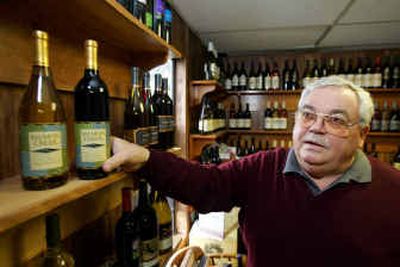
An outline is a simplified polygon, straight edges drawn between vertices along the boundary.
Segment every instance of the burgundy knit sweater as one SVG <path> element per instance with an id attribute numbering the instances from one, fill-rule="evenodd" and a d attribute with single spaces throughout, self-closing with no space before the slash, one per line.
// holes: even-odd
<path id="1" fill-rule="evenodd" d="M 181 201 L 193 205 L 199 212 L 228 211 L 234 206 L 242 207 L 239 218 L 244 240 L 248 253 L 248 266 L 252 267 L 273 266 L 344 266 L 400 266 L 400 172 L 376 159 L 370 158 L 372 170 L 372 183 L 357 183 L 339 184 L 316 196 L 312 194 L 304 179 L 296 174 L 284 175 L 282 171 L 286 163 L 287 151 L 282 149 L 272 151 L 258 153 L 239 160 L 226 163 L 219 166 L 205 167 L 185 161 L 170 154 L 152 151 L 149 160 L 142 170 L 147 177 L 152 186 Z"/>

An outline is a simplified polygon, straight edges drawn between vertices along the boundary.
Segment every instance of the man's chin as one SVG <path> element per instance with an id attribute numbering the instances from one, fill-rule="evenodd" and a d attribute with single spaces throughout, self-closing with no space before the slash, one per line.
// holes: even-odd
<path id="1" fill-rule="evenodd" d="M 327 163 L 325 156 L 325 153 L 323 153 L 312 151 L 304 151 L 299 153 L 302 161 L 307 164 L 309 165 L 313 165 L 317 166 L 322 165 Z"/>

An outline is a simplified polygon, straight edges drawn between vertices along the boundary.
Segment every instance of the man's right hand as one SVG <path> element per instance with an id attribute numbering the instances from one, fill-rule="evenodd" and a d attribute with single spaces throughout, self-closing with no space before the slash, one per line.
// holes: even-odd
<path id="1" fill-rule="evenodd" d="M 141 168 L 145 164 L 149 158 L 150 154 L 149 150 L 141 146 L 137 145 L 116 137 L 111 137 L 111 142 L 112 146 L 113 156 L 104 162 L 102 167 L 105 172 L 110 172 L 118 167 L 122 167 L 124 171 L 128 172 L 132 172 L 137 170 Z"/>

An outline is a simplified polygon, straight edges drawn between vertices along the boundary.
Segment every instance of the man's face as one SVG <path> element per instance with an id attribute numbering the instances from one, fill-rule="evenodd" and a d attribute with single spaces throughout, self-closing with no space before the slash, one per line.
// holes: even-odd
<path id="1" fill-rule="evenodd" d="M 334 175 L 344 172 L 351 164 L 357 148 L 361 147 L 366 134 L 361 129 L 358 123 L 359 119 L 359 107 L 357 97 L 355 93 L 349 89 L 331 86 L 327 86 L 313 91 L 305 98 L 300 109 L 305 112 L 297 112 L 293 134 L 293 140 L 294 150 L 301 167 L 314 178 L 320 178 L 329 175 Z M 333 122 L 337 121 L 342 122 L 346 122 L 346 126 L 337 128 Z M 307 118 L 317 118 L 311 125 L 306 125 Z M 328 122 L 330 117 L 335 119 Z"/>

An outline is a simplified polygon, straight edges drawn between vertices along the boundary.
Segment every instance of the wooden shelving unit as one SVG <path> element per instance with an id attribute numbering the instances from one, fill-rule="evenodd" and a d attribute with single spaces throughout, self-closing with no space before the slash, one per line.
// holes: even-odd
<path id="1" fill-rule="evenodd" d="M 229 129 L 228 131 L 227 129 L 227 134 L 246 135 L 291 135 L 293 131 L 289 130 L 267 130 L 259 129 L 241 130 L 235 130 Z"/>
<path id="2" fill-rule="evenodd" d="M 11 228 L 47 213 L 55 209 L 100 190 L 117 182 L 128 178 L 129 177 L 126 173 L 121 172 L 112 174 L 105 178 L 93 181 L 89 181 L 81 180 L 76 177 L 71 177 L 67 184 L 54 189 L 43 191 L 28 191 L 23 189 L 20 177 L 12 177 L 4 179 L 0 181 L 0 202 L 3 203 L 0 207 L 0 234 Z"/>

